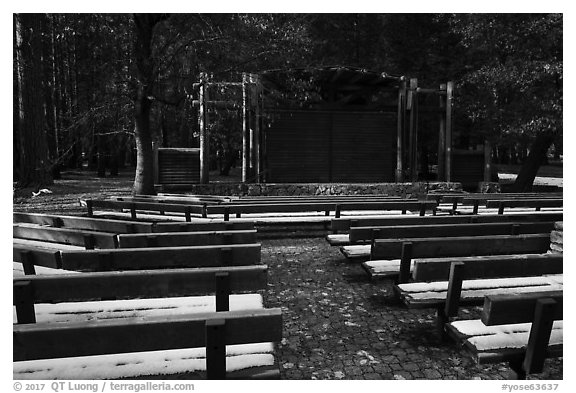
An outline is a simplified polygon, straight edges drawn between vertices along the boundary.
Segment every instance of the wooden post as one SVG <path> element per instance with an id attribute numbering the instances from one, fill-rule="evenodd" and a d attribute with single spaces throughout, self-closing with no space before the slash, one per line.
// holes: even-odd
<path id="1" fill-rule="evenodd" d="M 398 281 L 400 284 L 409 282 L 412 253 L 413 244 L 412 242 L 403 242 L 402 245 L 400 268 Z"/>
<path id="2" fill-rule="evenodd" d="M 486 182 L 490 182 L 491 180 L 491 145 L 490 141 L 486 140 L 484 146 L 484 181 Z"/>
<path id="3" fill-rule="evenodd" d="M 445 140 L 445 144 L 446 148 L 445 153 L 446 162 L 445 169 L 446 170 L 445 181 L 451 182 L 451 162 L 452 140 L 452 116 L 453 96 L 453 92 L 454 82 L 448 82 L 446 88 L 446 119 Z"/>
<path id="4" fill-rule="evenodd" d="M 523 364 L 523 370 L 527 373 L 538 373 L 542 372 L 554 320 L 554 310 L 557 305 L 556 301 L 550 298 L 544 298 L 537 301 L 535 309 L 535 314 L 530 333 L 526 353 Z"/>
<path id="5" fill-rule="evenodd" d="M 242 76 L 242 182 L 245 183 L 248 177 L 249 155 L 249 134 L 249 122 L 248 93 L 247 88 L 248 82 L 248 78 L 247 74 L 243 73 Z"/>
<path id="6" fill-rule="evenodd" d="M 154 184 L 160 184 L 160 180 L 159 175 L 160 172 L 159 167 L 159 151 L 158 144 L 154 141 L 152 145 L 153 149 L 153 158 L 154 178 Z"/>
<path id="7" fill-rule="evenodd" d="M 417 181 L 418 176 L 417 165 L 417 147 L 418 113 L 418 97 L 417 92 L 418 82 L 416 78 L 411 78 L 408 95 L 408 104 L 410 111 L 409 142 L 409 150 L 410 181 Z"/>
<path id="8" fill-rule="evenodd" d="M 439 94 L 439 105 L 440 109 L 439 116 L 439 130 L 438 151 L 437 174 L 437 180 L 441 181 L 445 180 L 446 146 L 446 96 L 443 94 Z M 440 84 L 440 91 L 446 91 L 446 84 Z"/>
<path id="9" fill-rule="evenodd" d="M 216 311 L 219 312 L 225 311 L 229 311 L 229 305 L 230 285 L 230 281 L 229 272 L 219 272 L 215 274 L 216 292 Z"/>
<path id="10" fill-rule="evenodd" d="M 225 319 L 216 319 L 206 321 L 206 361 L 207 379 L 212 380 L 225 379 L 226 375 L 226 356 L 225 333 L 226 323 Z"/>
<path id="11" fill-rule="evenodd" d="M 452 262 L 450 270 L 449 283 L 447 291 L 447 294 L 444 312 L 447 317 L 452 317 L 457 316 L 458 308 L 461 295 L 464 270 L 465 266 L 463 262 Z"/>
<path id="12" fill-rule="evenodd" d="M 397 150 L 396 159 L 397 163 L 396 168 L 396 182 L 403 182 L 403 151 L 404 147 L 403 141 L 404 137 L 403 136 L 405 124 L 406 98 L 406 82 L 403 76 L 400 81 L 398 92 L 398 102 L 397 135 Z"/>
<path id="13" fill-rule="evenodd" d="M 17 324 L 32 323 L 36 323 L 33 290 L 32 283 L 29 281 L 20 281 L 13 284 L 13 296 L 15 301 L 17 320 Z"/>
<path id="14" fill-rule="evenodd" d="M 254 165 L 256 182 L 259 183 L 262 181 L 261 176 L 261 110 L 260 106 L 261 96 L 261 87 L 260 80 L 258 76 L 253 76 L 254 87 L 255 93 L 255 103 L 254 136 L 255 140 L 254 145 Z"/>
<path id="15" fill-rule="evenodd" d="M 20 262 L 21 262 L 23 266 L 23 270 L 25 275 L 34 275 L 36 274 L 34 261 L 34 257 L 31 251 L 27 250 L 25 250 L 21 252 L 20 257 Z"/>
<path id="16" fill-rule="evenodd" d="M 209 99 L 208 94 L 208 88 L 207 73 L 200 73 L 199 98 L 199 130 L 200 142 L 199 140 L 200 148 L 200 183 L 205 184 L 209 183 L 209 147 L 208 118 L 208 107 L 207 103 Z"/>

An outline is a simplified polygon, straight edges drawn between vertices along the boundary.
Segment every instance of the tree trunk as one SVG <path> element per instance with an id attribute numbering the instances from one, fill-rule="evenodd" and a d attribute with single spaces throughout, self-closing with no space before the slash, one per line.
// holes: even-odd
<path id="1" fill-rule="evenodd" d="M 19 186 L 34 186 L 39 187 L 53 183 L 50 171 L 47 142 L 44 126 L 44 106 L 42 93 L 42 57 L 41 53 L 42 47 L 41 40 L 42 14 L 17 14 L 15 18 L 17 61 L 18 96 L 19 118 L 19 145 L 20 167 Z"/>
<path id="2" fill-rule="evenodd" d="M 554 140 L 554 135 L 550 133 L 541 133 L 536 138 L 532 144 L 529 153 L 520 170 L 520 172 L 515 181 L 512 188 L 511 192 L 526 192 L 530 191 L 539 168 L 545 160 L 547 152 Z"/>
<path id="3" fill-rule="evenodd" d="M 151 106 L 152 102 L 149 98 L 152 94 L 153 72 L 154 68 L 152 54 L 152 39 L 154 26 L 162 20 L 165 16 L 152 14 L 134 14 L 135 38 L 136 79 L 137 87 L 135 105 L 135 137 L 137 152 L 137 162 L 133 193 L 138 194 L 150 195 L 154 194 L 153 161 L 152 139 L 150 125 Z"/>

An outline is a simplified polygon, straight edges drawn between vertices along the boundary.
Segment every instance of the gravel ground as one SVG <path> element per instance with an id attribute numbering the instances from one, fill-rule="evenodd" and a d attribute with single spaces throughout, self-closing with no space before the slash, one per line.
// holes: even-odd
<path id="1" fill-rule="evenodd" d="M 262 261 L 269 266 L 269 288 L 265 294 L 268 307 L 281 307 L 284 315 L 284 338 L 277 348 L 277 356 L 282 378 L 291 380 L 334 379 L 507 379 L 512 376 L 506 363 L 479 367 L 452 343 L 440 341 L 435 328 L 435 315 L 433 310 L 407 310 L 391 299 L 391 283 L 387 281 L 371 282 L 360 266 L 347 261 L 335 247 L 330 247 L 322 237 L 291 237 L 278 239 L 262 239 Z M 130 193 L 132 174 L 124 174 L 117 178 L 97 179 L 82 173 L 71 173 L 50 188 L 52 193 L 30 198 L 32 189 L 18 190 L 14 193 L 13 210 L 62 214 L 82 214 L 77 198 L 94 198 L 115 195 L 126 195 Z M 562 379 L 562 359 L 547 361 L 544 373 L 528 377 L 532 379 Z M 462 309 L 459 318 L 471 318 L 477 314 L 477 310 Z"/>
<path id="2" fill-rule="evenodd" d="M 320 238 L 262 240 L 262 261 L 270 266 L 267 298 L 269 307 L 282 307 L 284 315 L 284 339 L 279 347 L 278 356 L 283 379 L 483 379 L 508 379 L 512 377 L 508 365 L 504 363 L 487 366 L 478 366 L 450 341 L 443 342 L 435 330 L 435 310 L 408 310 L 393 301 L 390 281 L 370 281 L 361 266 L 345 259 L 338 250 Z M 530 379 L 562 379 L 562 360 L 548 360 L 543 374 L 530 376 Z M 458 318 L 471 318 L 477 315 L 478 309 L 462 309 Z"/>

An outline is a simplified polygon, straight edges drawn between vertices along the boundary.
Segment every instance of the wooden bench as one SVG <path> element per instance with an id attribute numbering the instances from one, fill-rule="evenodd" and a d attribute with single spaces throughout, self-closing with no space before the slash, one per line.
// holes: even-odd
<path id="1" fill-rule="evenodd" d="M 90 324 L 105 324 L 112 321 L 132 321 L 153 320 L 160 315 L 169 320 L 186 313 L 191 317 L 198 313 L 235 311 L 247 315 L 264 312 L 261 295 L 235 295 L 241 293 L 256 292 L 267 288 L 267 266 L 240 266 L 238 267 L 181 269 L 163 270 L 72 274 L 56 276 L 26 276 L 13 279 L 13 303 L 16 309 L 17 324 L 35 324 L 43 326 L 44 333 L 51 336 L 53 327 L 60 325 L 88 325 L 85 321 L 90 320 Z M 46 366 L 41 364 L 21 365 L 15 364 L 15 374 L 24 379 L 29 378 L 38 379 L 38 373 L 47 372 L 51 378 L 66 378 L 72 371 L 84 372 L 81 358 L 78 363 L 69 366 L 74 370 L 64 370 L 64 375 L 58 375 L 58 362 L 62 363 L 61 358 Z M 264 343 L 257 347 L 241 351 L 245 357 L 254 351 L 263 351 L 257 356 L 266 356 L 269 364 L 250 370 L 261 376 L 278 377 L 278 368 L 273 367 L 274 360 Z M 213 377 L 223 379 L 226 365 L 225 354 L 217 355 L 224 364 Z M 193 351 L 175 356 L 182 362 L 193 356 Z M 103 362 L 123 363 L 121 358 L 116 361 L 112 359 Z M 281 332 L 281 326 L 270 326 L 273 330 Z M 212 299 L 200 296 L 207 294 L 215 295 Z M 163 372 L 162 367 L 155 369 L 158 375 Z M 30 367 L 37 368 L 30 377 Z M 162 337 L 168 332 L 158 332 Z M 119 377 L 106 374 L 107 378 Z M 188 360 L 198 362 L 201 358 Z M 264 342 L 256 339 L 250 342 Z M 146 369 L 152 366 L 148 361 Z M 131 360 L 136 367 L 138 362 Z M 134 378 L 138 375 L 127 375 Z M 26 352 L 25 357 L 31 356 Z"/>
<path id="2" fill-rule="evenodd" d="M 460 306 L 480 306 L 485 295 L 507 293 L 522 293 L 561 289 L 563 285 L 562 279 L 559 275 L 563 274 L 563 260 L 562 255 L 554 254 L 521 254 L 519 255 L 503 255 L 445 258 L 418 260 L 414 262 L 413 278 L 415 282 L 399 284 L 393 287 L 397 297 L 409 308 L 432 308 L 437 310 L 437 320 L 439 329 L 442 333 L 444 325 L 451 317 L 455 317 Z"/>
<path id="3" fill-rule="evenodd" d="M 175 232 L 151 234 L 124 234 L 118 235 L 118 243 L 120 248 L 155 247 L 169 247 L 190 246 L 213 245 L 242 244 L 249 244 L 257 242 L 256 236 L 257 230 L 241 230 L 237 231 L 231 230 L 229 231 L 213 231 L 191 232 Z"/>
<path id="4" fill-rule="evenodd" d="M 508 199 L 504 200 L 486 200 L 486 208 L 498 208 L 498 214 L 503 214 L 505 208 L 517 208 L 521 207 L 534 208 L 538 211 L 542 208 L 563 208 L 563 199 L 527 199 L 513 200 Z"/>
<path id="5" fill-rule="evenodd" d="M 92 249 L 96 248 L 105 249 L 118 248 L 118 240 L 115 234 L 104 232 L 87 231 L 75 229 L 58 228 L 43 226 L 24 224 L 13 224 L 13 238 L 36 240 L 50 242 L 83 246 L 87 249 Z"/>
<path id="6" fill-rule="evenodd" d="M 91 218 L 76 216 L 67 216 L 32 213 L 13 212 L 13 223 L 21 223 L 34 224 L 60 228 L 116 233 L 149 233 L 153 231 L 153 224 L 144 222 L 132 221 L 125 221 L 97 218 Z"/>
<path id="7" fill-rule="evenodd" d="M 353 227 L 350 229 L 349 240 L 350 244 L 366 243 L 376 239 L 435 237 L 483 236 L 488 235 L 511 235 L 537 233 L 550 233 L 554 228 L 554 222 L 545 222 L 511 222 L 489 223 L 451 224 L 429 225 L 413 225 L 391 226 L 369 227 Z"/>
<path id="8" fill-rule="evenodd" d="M 471 354 L 478 364 L 508 362 L 518 379 L 525 379 L 528 374 L 543 372 L 545 358 L 563 357 L 563 291 L 537 293 L 487 296 L 484 301 L 483 312 L 480 320 L 456 321 L 446 325 L 447 332 Z"/>
<path id="9" fill-rule="evenodd" d="M 38 266 L 77 271 L 104 271 L 154 269 L 223 266 L 234 266 L 259 264 L 261 260 L 261 244 L 248 244 L 217 245 L 205 246 L 126 248 L 106 250 L 64 250 L 60 251 L 14 243 L 13 248 L 13 257 L 15 262 L 21 262 L 22 254 L 26 251 L 33 251 L 34 255 L 32 263 Z M 53 255 L 60 253 L 59 259 Z"/>
<path id="10" fill-rule="evenodd" d="M 131 219 L 135 220 L 137 217 L 137 211 L 156 212 L 160 214 L 171 213 L 183 213 L 187 222 L 191 221 L 192 214 L 205 218 L 207 217 L 207 205 L 183 204 L 152 202 L 126 201 L 118 200 L 95 200 L 89 199 L 80 201 L 81 205 L 86 207 L 88 217 L 92 217 L 94 213 L 94 208 L 120 210 L 126 209 L 130 211 Z"/>
<path id="11" fill-rule="evenodd" d="M 148 270 L 113 272 L 99 272 L 47 276 L 23 276 L 13 278 L 13 304 L 16 309 L 17 323 L 36 323 L 36 315 L 35 304 L 48 303 L 62 303 L 110 300 L 164 298 L 215 294 L 215 311 L 230 311 L 230 294 L 237 293 L 255 292 L 267 288 L 267 277 L 268 267 L 265 265 L 249 266 Z"/>
<path id="12" fill-rule="evenodd" d="M 563 216 L 562 212 L 535 212 L 525 213 L 520 214 L 514 213 L 504 215 L 492 214 L 469 216 L 424 216 L 426 217 L 412 216 L 368 217 L 360 218 L 340 218 L 331 220 L 331 230 L 335 233 L 345 231 L 349 231 L 351 227 L 365 227 L 388 226 L 411 225 L 430 225 L 453 224 L 476 223 L 513 222 L 525 221 L 529 222 L 542 221 L 562 221 Z"/>
<path id="13" fill-rule="evenodd" d="M 15 245 L 13 248 L 13 262 L 21 262 L 25 275 L 35 275 L 36 271 L 35 267 L 38 266 L 54 269 L 62 269 L 62 263 L 61 252 L 57 250 L 37 247 L 26 247 Z"/>
<path id="14" fill-rule="evenodd" d="M 336 218 L 340 217 L 342 211 L 358 211 L 362 210 L 377 211 L 391 211 L 396 210 L 400 211 L 404 214 L 408 211 L 418 211 L 420 215 L 424 215 L 426 211 L 433 211 L 437 203 L 430 201 L 402 200 L 393 200 L 391 201 L 369 201 L 347 202 L 291 202 L 236 204 L 215 205 L 206 207 L 208 214 L 222 214 L 225 222 L 229 220 L 231 214 L 235 214 L 238 219 L 243 214 L 284 213 L 325 212 L 326 217 L 334 210 Z"/>
<path id="15" fill-rule="evenodd" d="M 550 243 L 550 234 L 528 234 L 526 235 L 504 235 L 460 237 L 426 238 L 412 238 L 388 240 L 376 239 L 371 246 L 370 255 L 371 261 L 365 262 L 362 265 L 373 278 L 398 277 L 398 283 L 408 282 L 413 258 L 451 257 L 493 255 L 546 253 Z"/>
<path id="16" fill-rule="evenodd" d="M 463 206 L 470 205 L 474 206 L 474 214 L 478 214 L 478 208 L 480 204 L 485 205 L 487 200 L 493 200 L 512 199 L 516 200 L 529 199 L 555 199 L 562 198 L 563 194 L 561 193 L 459 193 L 450 193 L 448 194 L 428 194 L 426 199 L 434 200 L 442 205 L 451 204 L 451 207 L 447 210 L 453 214 L 457 212 L 458 204 Z M 444 206 L 439 206 L 439 210 L 443 210 Z"/>
<path id="17" fill-rule="evenodd" d="M 208 379 L 235 378 L 227 373 L 227 365 L 226 352 L 229 345 L 278 342 L 282 339 L 282 314 L 279 308 L 268 309 L 216 312 L 178 315 L 126 318 L 111 320 L 64 323 L 43 323 L 16 325 L 13 328 L 13 351 L 14 371 L 24 377 L 29 374 L 34 365 L 24 361 L 49 359 L 50 367 L 64 369 L 81 366 L 91 360 L 82 357 L 101 355 L 129 354 L 125 357 L 103 358 L 99 356 L 93 359 L 97 362 L 112 362 L 115 367 L 132 362 L 132 366 L 143 365 L 151 363 L 150 355 L 161 354 L 161 360 L 173 356 L 171 350 L 181 349 L 206 348 L 206 375 Z M 159 373 L 165 373 L 167 369 L 191 377 L 187 372 L 188 368 L 177 370 L 167 362 L 166 369 Z M 153 351 L 141 358 L 134 359 L 136 353 Z M 125 377 L 124 373 L 116 376 L 105 375 L 104 378 L 113 378 Z M 264 377 L 270 377 L 270 368 L 264 372 Z M 253 377 L 263 376 L 258 369 Z M 278 378 L 278 370 L 271 375 Z M 186 356 L 187 351 L 178 357 Z M 24 363 L 20 369 L 19 361 Z M 73 358 L 68 361 L 62 358 Z M 73 379 L 68 376 L 63 379 Z"/>

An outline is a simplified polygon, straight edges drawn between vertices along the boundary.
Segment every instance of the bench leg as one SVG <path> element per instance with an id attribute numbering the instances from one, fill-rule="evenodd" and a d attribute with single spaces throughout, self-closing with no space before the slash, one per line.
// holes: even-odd
<path id="1" fill-rule="evenodd" d="M 445 329 L 445 325 L 450 322 L 450 318 L 446 315 L 445 310 L 443 306 L 439 306 L 437 309 L 436 322 L 436 327 L 439 334 L 440 339 L 442 342 L 446 342 L 450 340 L 448 340 L 448 336 Z"/>
<path id="2" fill-rule="evenodd" d="M 515 360 L 517 361 L 513 361 L 509 362 L 510 367 L 511 369 L 515 374 L 515 378 L 519 380 L 525 380 L 527 375 L 523 367 L 523 361 L 521 360 Z"/>
<path id="3" fill-rule="evenodd" d="M 218 319 L 216 320 L 210 320 L 206 322 L 206 361 L 207 379 L 212 380 L 216 380 L 225 379 L 226 375 L 226 356 L 225 333 L 226 324 L 224 319 Z"/>

